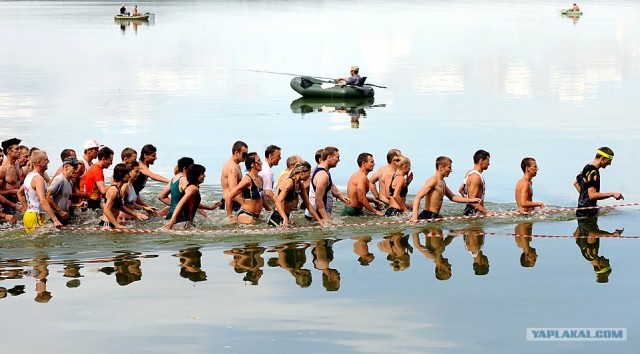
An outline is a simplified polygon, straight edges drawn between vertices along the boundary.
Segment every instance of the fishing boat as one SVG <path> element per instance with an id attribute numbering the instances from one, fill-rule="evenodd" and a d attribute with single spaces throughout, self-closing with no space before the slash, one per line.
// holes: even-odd
<path id="1" fill-rule="evenodd" d="M 144 14 L 132 15 L 116 15 L 113 20 L 122 21 L 148 21 L 150 16 L 149 12 Z"/>
<path id="2" fill-rule="evenodd" d="M 344 98 L 351 98 L 374 97 L 374 91 L 371 86 L 340 85 L 335 82 L 323 80 L 307 76 L 299 76 L 293 78 L 290 83 L 292 89 L 304 97 Z"/>
<path id="3" fill-rule="evenodd" d="M 573 11 L 569 9 L 565 10 L 562 10 L 561 13 L 562 15 L 571 16 L 579 16 L 583 14 L 583 12 L 581 11 Z"/>

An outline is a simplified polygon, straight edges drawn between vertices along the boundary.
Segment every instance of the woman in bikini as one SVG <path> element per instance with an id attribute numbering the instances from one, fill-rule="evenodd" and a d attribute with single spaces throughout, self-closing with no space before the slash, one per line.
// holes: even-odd
<path id="1" fill-rule="evenodd" d="M 124 164 L 120 163 L 114 167 L 113 176 L 113 183 L 109 186 L 105 195 L 106 201 L 103 208 L 103 212 L 99 226 L 106 229 L 113 228 L 124 228 L 118 221 L 118 217 L 120 210 L 137 220 L 147 219 L 145 215 L 135 212 L 123 205 L 122 187 L 130 180 L 130 169 Z"/>
<path id="2" fill-rule="evenodd" d="M 298 196 L 302 197 L 304 203 L 315 219 L 320 221 L 320 225 L 323 226 L 322 220 L 310 203 L 308 190 L 304 189 L 304 182 L 310 178 L 311 172 L 311 167 L 308 162 L 304 161 L 295 165 L 288 178 L 279 185 L 275 205 L 275 210 L 268 221 L 270 226 L 286 228 L 290 226 L 290 222 L 289 218 L 293 205 L 297 203 Z"/>
<path id="3" fill-rule="evenodd" d="M 247 173 L 233 190 L 225 197 L 226 212 L 229 218 L 229 223 L 253 224 L 257 221 L 263 208 L 271 212 L 271 208 L 268 203 L 263 188 L 263 179 L 258 174 L 262 169 L 262 163 L 259 156 L 256 152 L 251 152 L 246 156 L 244 161 Z M 236 217 L 232 216 L 232 202 L 235 197 L 242 193 L 243 202 L 241 204 L 241 208 Z"/>
<path id="4" fill-rule="evenodd" d="M 400 216 L 409 216 L 409 211 L 407 210 L 411 207 L 406 204 L 406 196 L 408 192 L 407 182 L 405 177 L 409 172 L 411 168 L 411 163 L 409 159 L 403 156 L 396 156 L 393 160 L 395 163 L 396 171 L 391 180 L 391 183 L 389 187 L 390 195 L 390 200 L 389 207 L 384 215 L 389 217 Z"/>

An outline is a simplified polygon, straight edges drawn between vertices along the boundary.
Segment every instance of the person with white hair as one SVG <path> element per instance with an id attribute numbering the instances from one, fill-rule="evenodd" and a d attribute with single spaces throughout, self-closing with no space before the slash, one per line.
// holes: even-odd
<path id="1" fill-rule="evenodd" d="M 350 69 L 350 76 L 348 77 L 342 77 L 338 78 L 338 84 L 341 85 L 358 85 L 361 80 L 361 78 L 358 73 L 359 73 L 359 67 L 354 65 Z"/>

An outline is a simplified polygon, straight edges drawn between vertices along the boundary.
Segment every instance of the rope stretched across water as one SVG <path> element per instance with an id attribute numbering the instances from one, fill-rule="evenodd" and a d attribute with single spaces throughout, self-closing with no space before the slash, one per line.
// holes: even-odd
<path id="1" fill-rule="evenodd" d="M 164 232 L 162 233 L 189 234 L 244 234 L 267 233 L 285 233 L 316 230 L 330 230 L 335 229 L 407 224 L 412 225 L 418 225 L 445 221 L 485 219 L 514 216 L 519 216 L 571 212 L 579 210 L 609 209 L 625 207 L 640 206 L 640 203 L 630 203 L 588 207 L 577 207 L 546 209 L 535 210 L 530 212 L 524 212 L 516 211 L 512 212 L 496 213 L 485 215 L 456 216 L 437 218 L 412 222 L 408 220 L 394 220 L 374 221 L 362 223 L 351 223 L 333 224 L 328 226 L 322 227 L 318 225 L 310 226 L 299 226 L 285 229 L 272 227 L 260 228 L 214 229 L 204 230 L 200 229 L 184 230 L 147 229 L 129 228 L 120 228 L 106 229 L 99 227 L 91 227 L 69 226 L 62 227 L 62 230 L 83 231 L 103 231 L 121 233 L 140 233 L 144 234 Z M 531 235 L 521 235 L 531 237 Z"/>
<path id="2" fill-rule="evenodd" d="M 587 207 L 577 207 L 540 209 L 529 212 L 513 211 L 515 212 L 494 213 L 486 215 L 479 214 L 477 215 L 445 217 L 416 221 L 392 219 L 391 220 L 375 221 L 360 223 L 350 223 L 334 224 L 323 227 L 318 225 L 308 226 L 298 226 L 285 229 L 272 227 L 262 228 L 213 229 L 167 230 L 162 228 L 156 229 L 124 228 L 113 228 L 107 229 L 99 227 L 65 226 L 60 230 L 81 231 L 88 231 L 149 234 L 154 233 L 195 234 L 245 234 L 268 233 L 290 233 L 303 231 L 322 230 L 329 230 L 345 228 L 354 228 L 378 226 L 408 224 L 414 226 L 447 221 L 483 219 L 488 219 L 512 216 L 521 216 L 570 212 L 574 212 L 578 210 L 611 209 L 615 208 L 640 206 L 639 202 L 634 203 L 616 204 L 610 205 Z M 7 228 L 2 230 L 19 230 L 25 228 Z M 537 235 L 537 237 L 557 237 L 553 236 Z M 53 228 L 51 225 L 42 228 Z M 521 235 L 531 237 L 533 235 Z M 627 235 L 626 238 L 634 238 Z"/>

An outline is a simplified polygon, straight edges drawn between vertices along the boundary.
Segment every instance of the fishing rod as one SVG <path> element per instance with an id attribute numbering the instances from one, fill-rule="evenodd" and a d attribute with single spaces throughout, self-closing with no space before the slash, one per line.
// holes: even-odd
<path id="1" fill-rule="evenodd" d="M 335 81 L 337 79 L 333 78 L 323 77 L 320 76 L 306 75 L 290 73 L 278 72 L 260 70 L 240 69 L 234 69 L 232 70 L 241 71 L 251 72 L 264 73 L 292 76 L 308 76 L 320 79 L 329 80 Z M 387 88 L 386 86 L 382 86 L 368 83 L 363 84 L 365 85 L 380 88 Z"/>

